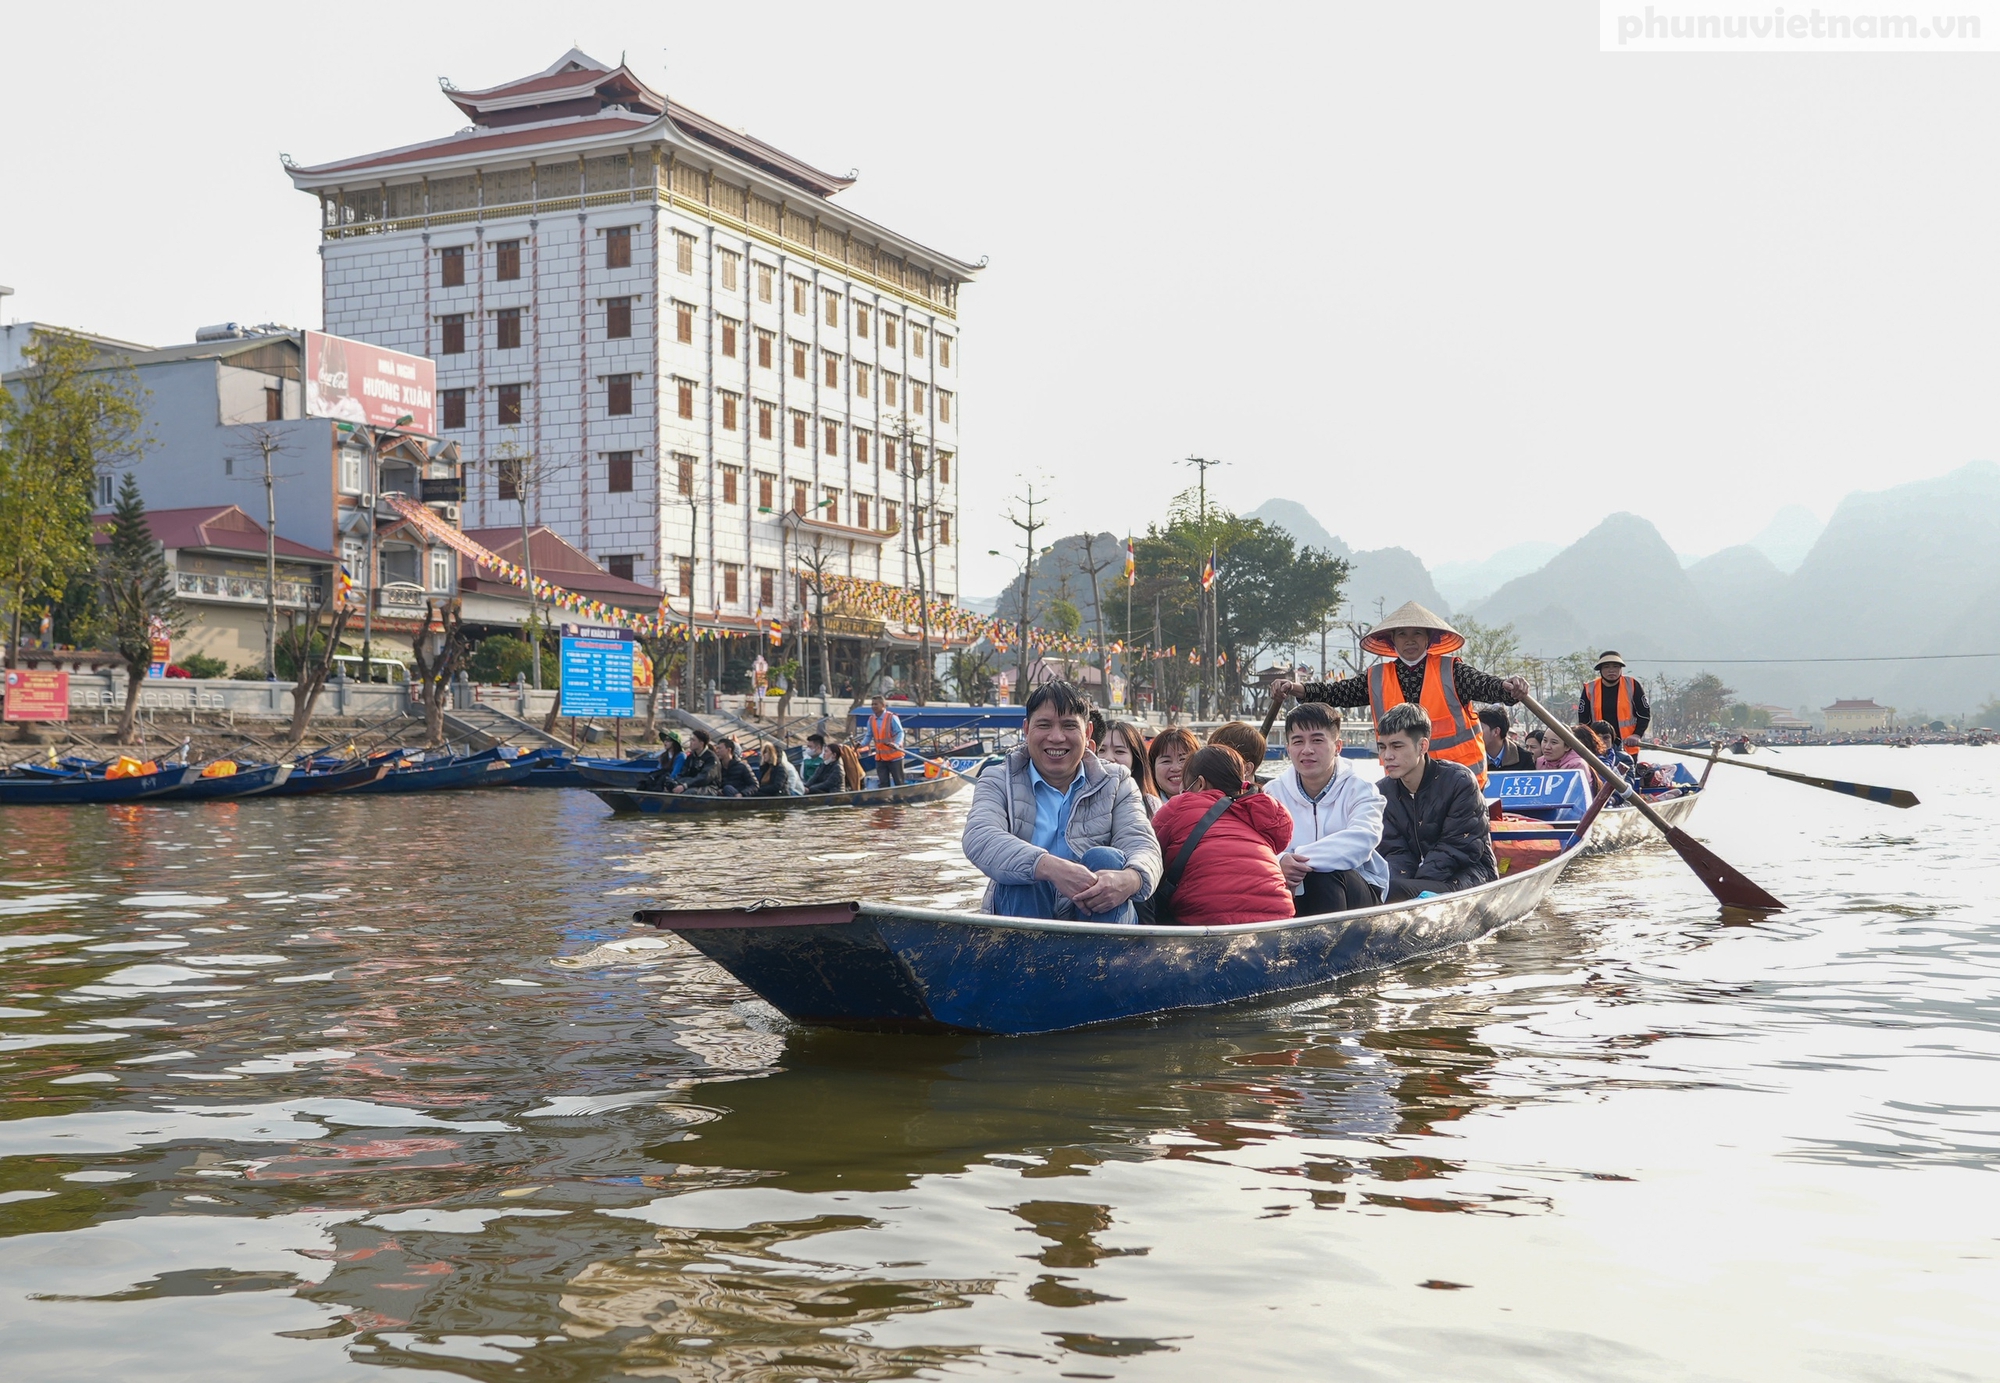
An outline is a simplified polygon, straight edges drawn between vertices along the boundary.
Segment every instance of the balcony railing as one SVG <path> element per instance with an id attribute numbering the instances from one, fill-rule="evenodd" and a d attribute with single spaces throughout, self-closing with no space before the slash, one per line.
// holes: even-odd
<path id="1" fill-rule="evenodd" d="M 261 605 L 266 602 L 266 580 L 261 577 L 245 577 L 193 572 L 176 572 L 176 594 L 189 598 Z M 278 605 L 304 608 L 316 599 L 316 584 L 312 582 L 281 579 L 276 583 L 275 600 Z"/>

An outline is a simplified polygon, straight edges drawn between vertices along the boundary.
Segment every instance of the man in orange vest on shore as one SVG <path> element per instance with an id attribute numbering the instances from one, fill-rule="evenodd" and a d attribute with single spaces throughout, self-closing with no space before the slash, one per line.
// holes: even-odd
<path id="1" fill-rule="evenodd" d="M 877 694 L 871 701 L 870 731 L 878 772 L 878 787 L 905 784 L 904 755 L 904 727 L 899 718 L 888 711 L 885 698 Z"/>
<path id="2" fill-rule="evenodd" d="M 1588 724 L 1603 720 L 1615 726 L 1622 747 L 1630 751 L 1650 726 L 1650 708 L 1643 686 L 1624 674 L 1624 660 L 1616 651 L 1606 650 L 1596 664 L 1597 677 L 1584 685 L 1578 705 L 1578 722 Z"/>
<path id="3" fill-rule="evenodd" d="M 1412 600 L 1392 613 L 1365 636 L 1360 647 L 1383 658 L 1363 675 L 1319 683 L 1278 681 L 1269 694 L 1345 708 L 1369 707 L 1377 727 L 1388 708 L 1405 703 L 1422 705 L 1433 727 L 1427 750 L 1432 757 L 1464 765 L 1484 786 L 1488 759 L 1472 703 L 1516 704 L 1532 690 L 1523 677 L 1500 678 L 1471 667 L 1456 656 L 1465 638 L 1434 613 Z"/>

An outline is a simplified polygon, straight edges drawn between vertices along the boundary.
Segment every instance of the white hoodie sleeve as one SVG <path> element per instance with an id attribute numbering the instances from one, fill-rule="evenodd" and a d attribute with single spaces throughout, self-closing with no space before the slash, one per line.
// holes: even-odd
<path id="1" fill-rule="evenodd" d="M 1295 819 L 1292 851 L 1304 857 L 1315 871 L 1358 869 L 1375 853 L 1382 839 L 1384 800 L 1377 789 L 1343 764 L 1333 788 L 1315 805 L 1297 791 L 1295 778 L 1288 785 L 1291 789 L 1282 800 Z"/>

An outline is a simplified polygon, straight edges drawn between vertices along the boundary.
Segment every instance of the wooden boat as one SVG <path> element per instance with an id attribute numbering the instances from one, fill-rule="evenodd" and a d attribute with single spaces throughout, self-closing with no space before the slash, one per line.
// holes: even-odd
<path id="1" fill-rule="evenodd" d="M 1338 914 L 1212 927 L 1103 924 L 1011 918 L 866 902 L 639 911 L 634 920 L 676 933 L 794 1021 L 848 1028 L 1003 1035 L 1047 1033 L 1168 1013 L 1294 1000 L 1353 976 L 1468 943 L 1532 911 L 1580 851 L 1573 847 L 1538 865 L 1463 892 Z"/>
<path id="2" fill-rule="evenodd" d="M 524 781 L 533 771 L 537 760 L 529 755 L 504 760 L 490 750 L 478 754 L 425 763 L 388 766 L 388 771 L 379 777 L 353 787 L 351 791 L 358 793 L 395 794 L 504 786 Z"/>
<path id="3" fill-rule="evenodd" d="M 642 791 L 647 780 L 658 774 L 660 767 L 657 761 L 649 763 L 576 759 L 570 768 L 577 785 L 589 789 L 607 787 L 625 790 Z"/>
<path id="4" fill-rule="evenodd" d="M 295 767 L 293 773 L 283 782 L 275 785 L 263 795 L 269 797 L 315 795 L 348 791 L 379 780 L 391 770 L 390 762 L 371 760 L 322 769 Z"/>
<path id="5" fill-rule="evenodd" d="M 52 777 L 45 774 L 0 776 L 0 805 L 41 805 L 122 802 L 160 797 L 199 777 L 200 769 L 192 766 L 170 765 L 150 774 L 119 778 L 109 778 L 78 773 L 70 776 Z"/>
<path id="6" fill-rule="evenodd" d="M 294 771 L 291 763 L 249 764 L 231 775 L 222 777 L 197 777 L 163 795 L 164 800 L 215 800 L 244 797 L 266 793 L 286 782 Z"/>
<path id="7" fill-rule="evenodd" d="M 943 774 L 933 779 L 915 779 L 901 786 L 782 797 L 739 796 L 735 797 L 641 791 L 627 788 L 596 786 L 588 788 L 616 813 L 677 814 L 800 810 L 831 807 L 870 807 L 907 805 L 942 800 L 956 792 L 968 779 L 956 774 Z"/>
<path id="8" fill-rule="evenodd" d="M 550 748 L 535 752 L 533 770 L 524 781 L 525 786 L 582 788 L 591 785 L 584 775 L 590 769 L 631 775 L 617 780 L 619 784 L 635 786 L 658 769 L 659 756 L 654 754 L 632 759 L 572 756 L 558 749 Z"/>
<path id="9" fill-rule="evenodd" d="M 1588 813 L 1588 781 L 1583 770 L 1490 773 L 1487 794 L 1512 815 L 1491 824 L 1495 842 L 1566 841 Z M 1664 839 L 1636 808 L 1615 804 L 1599 812 L 1589 829 L 1579 852 L 1588 855 L 1606 853 Z M 1675 764 L 1675 782 L 1682 795 L 1672 797 L 1650 796 L 1647 800 L 1669 824 L 1685 830 L 1695 810 L 1713 764 L 1709 764 L 1697 779 Z"/>

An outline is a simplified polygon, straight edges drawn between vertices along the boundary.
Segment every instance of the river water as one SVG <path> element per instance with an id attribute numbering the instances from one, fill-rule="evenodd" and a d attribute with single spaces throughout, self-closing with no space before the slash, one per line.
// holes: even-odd
<path id="1" fill-rule="evenodd" d="M 700 957 L 627 925 L 633 907 L 817 892 L 962 906 L 976 887 L 955 844 L 965 804 L 734 821 L 614 819 L 587 793 L 533 790 L 116 808 L 0 809 L 0 1352 L 10 1379 L 320 1380 L 391 1368 L 430 1378 L 772 1380 L 970 1377 L 1125 1379 L 1968 1379 L 2000 1376 L 2000 934 L 1992 893 L 2000 851 L 1995 750 L 1793 750 L 1760 762 L 1915 788 L 1925 804 L 1906 813 L 1720 768 L 1695 832 L 1793 908 L 1757 925 L 1727 925 L 1671 852 L 1655 847 L 1579 864 L 1537 914 L 1485 942 L 1290 1007 L 1030 1040 L 865 1036 L 794 1029 Z"/>

